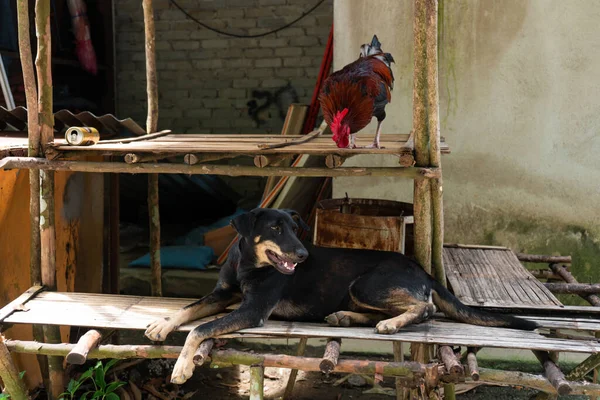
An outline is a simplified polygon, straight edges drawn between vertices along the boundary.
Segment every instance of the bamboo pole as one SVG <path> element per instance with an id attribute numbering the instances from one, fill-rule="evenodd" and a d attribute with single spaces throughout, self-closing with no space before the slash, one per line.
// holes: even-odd
<path id="1" fill-rule="evenodd" d="M 441 169 L 440 134 L 439 112 L 438 47 L 438 0 L 425 0 L 427 20 L 426 31 L 426 64 L 427 86 L 427 107 L 430 166 Z M 432 232 L 432 265 L 433 275 L 442 285 L 446 287 L 446 276 L 443 263 L 444 221 L 442 176 L 430 181 L 431 190 Z"/>
<path id="2" fill-rule="evenodd" d="M 131 164 L 120 162 L 104 162 L 70 161 L 57 160 L 51 161 L 41 158 L 17 157 L 8 157 L 0 160 L 0 169 L 35 169 L 46 170 L 103 173 L 129 173 L 133 174 L 142 173 L 148 174 L 157 173 L 180 174 L 202 174 L 236 176 L 296 176 L 319 177 L 360 176 L 392 176 L 418 180 L 439 177 L 439 170 L 432 168 L 414 168 L 378 167 L 367 168 L 357 167 L 327 168 L 305 167 L 272 167 L 258 168 L 251 166 L 227 165 L 192 165 L 168 163 L 145 164 L 147 163 Z"/>
<path id="3" fill-rule="evenodd" d="M 210 362 L 221 365 L 251 365 L 263 363 L 265 367 L 287 368 L 318 372 L 321 359 L 315 358 L 295 356 L 249 353 L 233 350 L 219 350 L 210 352 Z M 338 363 L 333 372 L 372 375 L 378 372 L 385 376 L 396 376 L 406 378 L 406 383 L 412 382 L 416 377 L 422 377 L 425 373 L 427 367 L 436 367 L 435 364 L 424 365 L 416 362 L 392 362 L 342 359 Z M 157 358 L 174 359 L 178 357 L 181 351 L 182 346 L 125 345 L 101 345 L 89 352 L 88 359 L 127 359 L 134 358 L 153 359 Z M 55 344 L 39 343 L 31 341 L 7 340 L 6 344 L 8 349 L 13 352 L 32 354 L 42 354 L 56 356 L 65 356 L 76 346 L 72 344 Z"/>
<path id="4" fill-rule="evenodd" d="M 9 351 L 6 345 L 4 336 L 0 333 L 0 377 L 11 400 L 25 400 L 30 398 L 27 393 L 27 391 L 23 381 L 20 379 L 18 371 L 16 368 Z"/>
<path id="5" fill-rule="evenodd" d="M 295 369 L 291 369 L 285 391 L 283 396 L 283 400 L 287 400 L 291 399 L 297 376 L 299 370 Z M 297 351 L 297 356 L 303 356 L 305 352 L 308 338 L 302 337 L 299 341 Z"/>
<path id="6" fill-rule="evenodd" d="M 36 0 L 35 7 L 35 18 L 37 42 L 37 55 L 35 64 L 37 72 L 38 93 L 38 112 L 40 127 L 40 137 L 41 149 L 45 152 L 54 139 L 54 133 L 51 61 L 50 4 L 50 0 Z M 56 260 L 55 251 L 56 247 L 54 209 L 54 171 L 40 171 L 40 259 L 42 284 L 50 290 L 56 290 Z M 62 361 L 62 357 L 50 356 L 48 360 L 49 380 L 50 384 L 48 390 L 49 398 L 57 399 L 64 389 L 64 375 Z M 60 330 L 59 326 L 43 326 L 44 341 L 48 343 L 61 343 Z"/>
<path id="7" fill-rule="evenodd" d="M 402 342 L 392 341 L 393 348 L 394 362 L 404 362 L 403 344 Z M 396 397 L 397 400 L 404 400 L 408 398 L 409 393 L 402 384 L 402 380 L 398 378 L 395 379 Z"/>
<path id="8" fill-rule="evenodd" d="M 264 400 L 264 365 L 260 364 L 250 366 L 250 389 L 249 400 Z"/>
<path id="9" fill-rule="evenodd" d="M 425 0 L 414 0 L 414 19 L 413 23 L 414 43 L 413 102 L 413 130 L 415 149 L 415 166 L 420 167 L 429 167 L 430 162 L 429 145 L 429 135 L 427 129 L 426 88 L 427 81 L 426 76 L 426 11 Z M 416 260 L 424 269 L 427 273 L 431 274 L 431 247 L 432 243 L 431 228 L 431 197 L 430 182 L 426 180 L 414 180 L 414 251 Z M 411 357 L 413 361 L 425 363 L 430 360 L 433 353 L 433 346 L 413 343 L 411 347 Z M 416 393 L 411 393 L 412 398 L 419 395 Z"/>
<path id="10" fill-rule="evenodd" d="M 151 0 L 143 0 L 142 4 L 144 16 L 145 38 L 146 68 L 147 94 L 147 101 L 148 107 L 146 129 L 149 134 L 156 133 L 158 124 L 158 91 L 155 46 L 155 30 L 153 4 Z M 150 240 L 149 238 L 150 254 L 151 284 L 151 291 L 153 296 L 162 296 L 162 274 L 160 260 L 160 224 L 159 203 L 158 174 L 149 174 L 148 179 L 148 204 Z"/>

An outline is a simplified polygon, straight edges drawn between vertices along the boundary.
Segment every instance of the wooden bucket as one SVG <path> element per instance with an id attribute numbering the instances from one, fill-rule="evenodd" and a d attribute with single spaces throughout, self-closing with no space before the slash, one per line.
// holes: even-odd
<path id="1" fill-rule="evenodd" d="M 313 242 L 316 246 L 327 247 L 363 249 L 400 252 L 409 256 L 413 254 L 413 204 L 386 200 L 341 198 L 321 201 L 317 206 Z"/>

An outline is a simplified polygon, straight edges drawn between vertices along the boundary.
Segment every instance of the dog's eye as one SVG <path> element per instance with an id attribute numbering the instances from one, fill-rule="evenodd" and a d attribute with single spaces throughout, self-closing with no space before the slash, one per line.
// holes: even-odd
<path id="1" fill-rule="evenodd" d="M 270 229 L 274 230 L 274 231 L 279 233 L 281 231 L 281 227 L 279 225 L 275 225 L 270 227 L 272 228 Z"/>

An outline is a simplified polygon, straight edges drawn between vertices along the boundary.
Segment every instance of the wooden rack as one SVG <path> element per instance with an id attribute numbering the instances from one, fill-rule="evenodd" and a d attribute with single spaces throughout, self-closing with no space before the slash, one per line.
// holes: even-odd
<path id="1" fill-rule="evenodd" d="M 53 172 L 59 170 L 90 172 L 144 173 L 149 175 L 148 206 L 152 221 L 158 221 L 158 173 L 287 176 L 395 176 L 414 179 L 415 257 L 421 265 L 445 286 L 447 282 L 444 268 L 442 179 L 441 154 L 450 152 L 448 146 L 440 136 L 438 80 L 438 0 L 414 0 L 413 142 L 407 143 L 407 135 L 383 135 L 383 149 L 338 150 L 328 136 L 321 136 L 309 142 L 265 150 L 260 144 L 274 144 L 298 138 L 251 135 L 169 135 L 140 142 L 99 144 L 88 147 L 73 147 L 53 138 L 50 47 L 49 0 L 36 0 L 37 59 L 37 92 L 30 51 L 27 1 L 18 1 L 20 51 L 29 110 L 28 137 L 28 157 L 8 157 L 0 161 L 0 169 L 22 168 L 31 170 L 31 213 L 42 217 L 40 226 L 32 219 L 31 281 L 35 286 L 0 311 L 0 322 L 44 325 L 43 329 L 35 329 L 35 342 L 6 341 L 0 334 L 0 374 L 13 400 L 28 398 L 7 350 L 48 356 L 50 397 L 55 398 L 63 391 L 62 372 L 63 356 L 75 352 L 79 361 L 86 358 L 177 357 L 181 348 L 174 346 L 95 346 L 97 335 L 92 333 L 79 345 L 61 344 L 58 325 L 143 329 L 146 320 L 173 310 L 187 301 L 178 299 L 131 298 L 126 296 L 94 295 L 55 292 L 56 284 L 53 202 Z M 228 350 L 212 350 L 209 342 L 197 352 L 198 360 L 210 359 L 214 363 L 252 365 L 251 400 L 262 399 L 262 382 L 265 366 L 276 365 L 293 369 L 326 370 L 396 376 L 397 388 L 410 387 L 414 398 L 444 384 L 446 399 L 453 399 L 454 383 L 469 377 L 474 380 L 527 386 L 550 393 L 600 394 L 600 386 L 566 381 L 549 355 L 559 351 L 589 352 L 593 355 L 567 377 L 572 381 L 582 381 L 584 375 L 600 363 L 598 342 L 550 338 L 534 333 L 526 333 L 494 328 L 472 327 L 440 320 L 433 320 L 424 324 L 412 326 L 393 336 L 381 336 L 365 330 L 270 322 L 263 327 L 234 333 L 229 336 L 301 337 L 298 357 L 241 353 Z M 361 362 L 354 360 L 339 360 L 339 341 L 330 340 L 323 360 L 301 357 L 307 337 L 352 338 L 394 341 L 394 362 Z M 496 346 L 506 348 L 535 348 L 549 380 L 542 376 L 484 369 L 477 366 L 476 351 L 481 346 Z M 148 107 L 147 133 L 157 133 L 158 103 L 154 23 L 152 0 L 142 0 L 144 13 Z M 396 155 L 400 161 L 397 168 L 368 167 L 350 168 L 341 166 L 345 158 L 361 154 Z M 154 222 L 150 227 L 152 295 L 161 296 L 161 272 L 159 255 L 160 225 Z M 558 327 L 600 331 L 597 319 L 547 318 L 530 316 L 552 330 Z M 323 156 L 326 162 L 320 167 L 302 168 L 272 166 L 271 159 L 304 154 Z M 254 167 L 208 163 L 234 157 L 254 157 Z M 464 368 L 452 345 L 467 346 L 468 369 Z M 403 361 L 400 342 L 411 342 L 412 361 Z M 114 161 L 90 162 L 80 159 L 92 155 L 110 155 Z M 358 134 L 358 145 L 370 143 L 372 138 Z M 48 306 L 61 318 L 48 320 Z M 30 313 L 15 312 L 27 303 Z M 438 344 L 438 358 L 434 357 L 433 344 Z M 288 397 L 293 387 L 293 377 L 286 391 Z M 180 157 L 185 161 L 157 162 Z M 149 302 L 152 306 L 135 308 Z M 40 198 L 46 206 L 40 209 Z"/>

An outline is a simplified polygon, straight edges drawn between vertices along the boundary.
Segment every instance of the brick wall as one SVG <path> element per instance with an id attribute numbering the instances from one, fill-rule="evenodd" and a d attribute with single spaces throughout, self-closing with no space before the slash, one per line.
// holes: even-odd
<path id="1" fill-rule="evenodd" d="M 280 115 L 280 109 L 285 113 L 290 102 L 309 103 L 332 22 L 332 0 L 327 0 L 309 15 L 291 27 L 274 34 L 259 38 L 233 38 L 220 35 L 197 25 L 166 0 L 155 0 L 156 42 L 159 89 L 159 128 L 181 133 L 252 133 L 279 132 L 283 122 Z M 238 34 L 257 34 L 279 27 L 293 20 L 315 4 L 317 0 L 177 0 L 179 4 L 194 17 L 215 28 Z M 144 125 L 146 112 L 145 93 L 145 62 L 143 28 L 143 14 L 140 0 L 121 0 L 116 5 L 116 41 L 118 85 L 117 95 L 118 115 L 122 118 L 129 116 Z M 264 107 L 270 97 L 270 106 Z"/>

